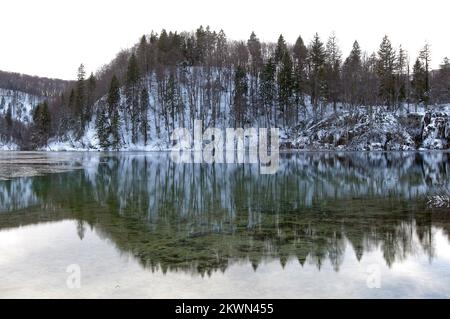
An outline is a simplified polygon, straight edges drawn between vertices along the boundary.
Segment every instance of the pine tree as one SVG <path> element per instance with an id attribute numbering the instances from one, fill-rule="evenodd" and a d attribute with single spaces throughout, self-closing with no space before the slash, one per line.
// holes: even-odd
<path id="1" fill-rule="evenodd" d="M 140 116 L 141 114 L 140 129 L 141 133 L 144 139 L 144 145 L 147 145 L 148 139 L 148 129 L 149 125 L 148 120 L 149 97 L 149 96 L 148 92 L 146 88 L 143 88 L 141 92 L 140 101 Z"/>
<path id="2" fill-rule="evenodd" d="M 96 79 L 93 73 L 91 73 L 87 81 L 87 97 L 85 115 L 85 119 L 88 123 L 91 120 L 92 116 L 93 104 L 94 106 L 95 100 L 96 80 Z"/>
<path id="3" fill-rule="evenodd" d="M 440 65 L 440 67 L 433 79 L 431 87 L 433 92 L 432 96 L 434 101 L 442 104 L 450 102 L 450 59 L 446 57 Z"/>
<path id="4" fill-rule="evenodd" d="M 11 104 L 9 104 L 5 115 L 5 118 L 8 130 L 10 133 L 13 124 L 12 111 Z"/>
<path id="5" fill-rule="evenodd" d="M 76 99 L 75 90 L 73 89 L 72 88 L 69 97 L 69 101 L 68 106 L 70 111 L 75 114 L 75 109 Z"/>
<path id="6" fill-rule="evenodd" d="M 414 98 L 416 105 L 416 112 L 417 110 L 417 104 L 420 103 L 425 102 L 426 98 L 426 70 L 422 63 L 420 59 L 418 58 L 415 63 L 413 67 L 413 77 L 411 85 L 413 90 Z"/>
<path id="7" fill-rule="evenodd" d="M 85 112 L 84 113 L 86 99 L 85 80 L 85 69 L 82 63 L 78 69 L 77 82 L 76 90 L 75 111 L 78 126 L 78 135 L 81 136 L 84 131 L 84 126 L 86 121 Z"/>
<path id="8" fill-rule="evenodd" d="M 293 66 L 291 58 L 287 50 L 282 58 L 280 67 L 277 78 L 278 86 L 278 105 L 282 116 L 284 128 L 288 123 L 288 119 L 292 120 L 295 119 L 292 109 L 293 103 L 293 93 L 294 85 Z"/>
<path id="9" fill-rule="evenodd" d="M 225 65 L 228 54 L 227 38 L 225 32 L 221 29 L 217 37 L 217 41 L 216 48 L 217 46 L 216 54 L 217 58 L 216 65 L 219 67 L 224 67 Z"/>
<path id="10" fill-rule="evenodd" d="M 111 123 L 109 131 L 111 135 L 111 147 L 117 151 L 120 147 L 120 137 L 119 133 L 120 129 L 119 108 L 120 98 L 120 85 L 117 78 L 114 74 L 111 80 L 110 87 L 107 99 L 108 109 L 109 116 Z"/>
<path id="11" fill-rule="evenodd" d="M 170 74 L 169 79 L 168 79 L 165 92 L 164 97 L 166 108 L 167 108 L 170 115 L 170 119 L 172 126 L 172 130 L 176 129 L 175 128 L 175 117 L 177 113 L 178 109 L 179 97 L 178 95 L 176 82 L 174 74 Z M 168 122 L 168 119 L 165 120 Z"/>
<path id="12" fill-rule="evenodd" d="M 285 55 L 286 52 L 288 51 L 286 43 L 284 39 L 283 35 L 280 35 L 278 39 L 276 48 L 275 53 L 275 61 L 276 63 L 280 63 Z"/>
<path id="13" fill-rule="evenodd" d="M 399 106 L 406 100 L 407 94 L 406 92 L 408 79 L 407 78 L 408 69 L 407 55 L 406 51 L 400 46 L 397 59 L 396 61 L 395 70 L 396 83 L 395 84 L 395 103 Z"/>
<path id="14" fill-rule="evenodd" d="M 247 42 L 248 50 L 250 54 L 251 61 L 250 66 L 250 93 L 249 91 L 250 98 L 250 102 L 251 108 L 253 112 L 253 116 L 257 117 L 257 109 L 258 99 L 257 101 L 258 94 L 258 90 L 259 74 L 263 65 L 263 61 L 261 48 L 261 44 L 259 40 L 256 36 L 254 32 L 252 32 L 248 41 Z"/>
<path id="15" fill-rule="evenodd" d="M 383 39 L 378 52 L 378 67 L 377 69 L 380 80 L 380 87 L 379 92 L 383 102 L 388 106 L 392 106 L 395 101 L 395 78 L 394 74 L 396 61 L 396 53 L 392 46 L 391 42 L 387 35 Z"/>
<path id="16" fill-rule="evenodd" d="M 132 143 L 137 143 L 139 122 L 139 92 L 140 94 L 139 85 L 139 79 L 140 79 L 138 63 L 135 54 L 133 53 L 128 61 L 128 65 L 126 77 L 126 87 L 125 85 L 126 93 L 126 98 L 127 110 L 131 117 L 131 127 Z"/>
<path id="17" fill-rule="evenodd" d="M 315 114 L 320 101 L 323 94 L 324 86 L 324 78 L 325 56 L 325 51 L 323 43 L 320 39 L 319 35 L 316 33 L 310 45 L 309 54 L 310 85 L 311 87 L 311 99 L 314 106 Z"/>
<path id="18" fill-rule="evenodd" d="M 266 125 L 269 125 L 275 98 L 276 94 L 276 81 L 275 77 L 276 71 L 276 66 L 270 57 L 267 62 L 264 66 L 261 77 L 260 87 L 259 91 L 260 95 L 260 98 L 262 102 L 263 109 L 263 113 L 266 117 Z"/>
<path id="19" fill-rule="evenodd" d="M 333 104 L 334 111 L 336 111 L 338 101 L 340 97 L 341 87 L 340 88 L 341 80 L 341 53 L 337 43 L 336 37 L 333 33 L 329 38 L 326 46 L 325 65 L 325 71 L 326 93 L 327 100 Z"/>
<path id="20" fill-rule="evenodd" d="M 353 110 L 355 106 L 362 104 L 362 81 L 361 77 L 362 73 L 362 63 L 361 50 L 358 42 L 354 41 L 352 49 L 349 55 L 346 59 L 343 66 L 343 87 L 344 101 L 352 107 Z"/>
<path id="21" fill-rule="evenodd" d="M 429 67 L 431 60 L 431 53 L 429 44 L 427 42 L 424 47 L 420 52 L 419 54 L 419 58 L 421 59 L 425 72 L 425 85 L 424 102 L 427 107 L 429 103 L 431 98 L 430 97 L 431 90 L 430 89 L 430 84 Z"/>
<path id="22" fill-rule="evenodd" d="M 295 44 L 293 48 L 294 68 L 295 78 L 295 83 L 296 103 L 298 107 L 300 104 L 304 104 L 304 96 L 307 92 L 307 75 L 306 70 L 307 64 L 308 52 L 306 47 L 300 35 L 297 39 Z"/>
<path id="23" fill-rule="evenodd" d="M 358 86 L 358 93 L 361 103 L 369 108 L 369 113 L 372 114 L 374 106 L 379 105 L 378 101 L 379 97 L 378 91 L 379 87 L 379 79 L 377 73 L 377 68 L 378 64 L 377 57 L 376 53 L 373 53 L 369 56 L 364 56 L 362 60 L 361 70 L 362 76 L 357 78 L 362 80 Z"/>
<path id="24" fill-rule="evenodd" d="M 141 38 L 139 45 L 137 49 L 137 58 L 140 71 L 141 70 L 146 73 L 150 72 L 149 71 L 148 52 L 148 46 L 147 39 L 145 35 L 144 34 Z"/>
<path id="25" fill-rule="evenodd" d="M 115 150 L 119 150 L 121 145 L 120 136 L 120 122 L 119 111 L 116 107 L 116 109 L 114 109 L 110 122 L 111 121 L 110 131 L 111 133 L 111 144 L 110 142 L 111 147 Z"/>
<path id="26" fill-rule="evenodd" d="M 103 149 L 107 149 L 109 146 L 109 139 L 108 141 L 109 133 L 109 127 L 106 108 L 104 105 L 99 105 L 98 110 L 97 108 L 96 127 L 97 134 L 99 141 L 100 147 Z"/>
<path id="27" fill-rule="evenodd" d="M 51 124 L 51 117 L 48 106 L 47 102 L 37 105 L 33 113 L 33 129 L 32 140 L 34 145 L 38 147 L 46 144 L 50 136 Z"/>
<path id="28" fill-rule="evenodd" d="M 76 107 L 76 94 L 74 89 L 72 88 L 69 95 L 69 98 L 67 106 L 68 110 L 67 118 L 64 124 L 65 124 L 65 128 L 67 131 L 74 130 L 75 130 L 76 126 L 76 120 L 77 116 Z"/>
<path id="29" fill-rule="evenodd" d="M 233 102 L 234 114 L 234 124 L 235 128 L 239 127 L 243 127 L 246 120 L 247 102 L 248 86 L 247 82 L 247 78 L 245 70 L 242 66 L 237 66 L 235 72 L 234 81 L 234 85 L 235 89 Z"/>
<path id="30" fill-rule="evenodd" d="M 43 103 L 42 114 L 42 129 L 46 142 L 50 136 L 51 126 L 51 116 L 47 102 L 45 102 Z"/>
<path id="31" fill-rule="evenodd" d="M 107 98 L 109 117 L 113 116 L 112 115 L 114 110 L 119 108 L 120 96 L 120 84 L 116 76 L 114 75 L 113 75 L 111 80 L 108 94 Z"/>

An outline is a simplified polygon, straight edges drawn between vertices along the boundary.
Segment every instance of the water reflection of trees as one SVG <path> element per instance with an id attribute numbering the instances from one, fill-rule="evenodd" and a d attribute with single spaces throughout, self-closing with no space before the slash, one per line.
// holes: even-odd
<path id="1" fill-rule="evenodd" d="M 77 233 L 83 238 L 84 227 L 95 227 L 98 233 L 112 241 L 121 251 L 132 254 L 147 268 L 182 269 L 204 273 L 226 269 L 230 262 L 237 260 L 249 260 L 255 269 L 266 257 L 278 258 L 283 265 L 292 257 L 296 257 L 302 265 L 306 262 L 321 267 L 328 259 L 337 271 L 343 261 L 345 252 L 351 245 L 359 261 L 366 252 L 380 248 L 388 266 L 410 255 L 425 252 L 431 259 L 434 255 L 433 227 L 441 227 L 449 234 L 449 216 L 442 211 L 431 211 L 425 207 L 424 196 L 443 186 L 448 187 L 450 162 L 448 154 L 389 153 L 325 154 L 286 155 L 277 175 L 259 175 L 257 166 L 245 165 L 210 165 L 190 164 L 178 165 L 170 162 L 166 154 L 99 157 L 82 171 L 0 182 L 1 189 L 11 189 L 14 183 L 25 188 L 23 200 L 24 204 L 19 206 L 21 196 L 12 196 L 10 213 L 0 214 L 0 227 L 12 227 L 28 223 L 69 218 L 78 220 Z"/>

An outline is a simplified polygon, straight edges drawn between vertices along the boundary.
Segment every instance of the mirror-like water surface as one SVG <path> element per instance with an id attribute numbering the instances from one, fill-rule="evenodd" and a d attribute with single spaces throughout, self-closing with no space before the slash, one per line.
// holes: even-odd
<path id="1" fill-rule="evenodd" d="M 274 175 L 259 175 L 259 165 L 227 164 L 176 164 L 164 153 L 116 154 L 56 153 L 0 153 L 0 297 L 177 297 L 206 298 L 267 297 L 276 298 L 326 297 L 379 298 L 423 297 L 427 298 L 450 297 L 450 209 L 447 202 L 450 186 L 450 153 L 308 153 L 282 154 L 280 171 Z M 73 287 L 73 269 L 79 270 L 80 287 Z"/>

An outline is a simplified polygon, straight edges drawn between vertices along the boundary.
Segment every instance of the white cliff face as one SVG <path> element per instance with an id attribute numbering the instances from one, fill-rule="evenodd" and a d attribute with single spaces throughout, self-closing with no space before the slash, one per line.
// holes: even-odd
<path id="1" fill-rule="evenodd" d="M 423 119 L 422 144 L 422 148 L 426 149 L 439 150 L 448 149 L 450 145 L 450 114 L 444 111 L 432 111 L 426 113 Z"/>
<path id="2" fill-rule="evenodd" d="M 357 112 L 351 113 L 347 111 L 327 114 L 319 122 L 303 121 L 296 130 L 298 136 L 288 141 L 288 146 L 295 149 L 316 150 L 343 150 L 386 151 L 405 151 L 421 149 L 428 150 L 444 150 L 450 147 L 450 105 L 434 106 L 434 111 L 411 113 L 398 113 L 378 110 L 370 114 L 366 108 L 361 108 Z"/>
<path id="3" fill-rule="evenodd" d="M 45 98 L 20 91 L 0 88 L 0 119 L 5 118 L 10 115 L 12 120 L 27 125 L 31 124 L 33 120 L 33 111 L 37 104 L 41 103 Z M 19 146 L 17 144 L 10 136 L 6 135 L 4 131 L 0 130 L 0 151 L 19 150 Z"/>
<path id="4" fill-rule="evenodd" d="M 43 101 L 43 97 L 33 95 L 19 91 L 0 88 L 0 116 L 5 116 L 10 110 L 12 119 L 21 122 L 25 124 L 31 124 L 33 116 L 32 115 L 33 111 L 37 104 Z"/>

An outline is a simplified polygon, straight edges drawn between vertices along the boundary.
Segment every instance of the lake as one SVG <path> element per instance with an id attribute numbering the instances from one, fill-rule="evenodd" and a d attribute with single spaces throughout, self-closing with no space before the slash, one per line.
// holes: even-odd
<path id="1" fill-rule="evenodd" d="M 0 152 L 0 298 L 102 298 L 435 298 L 450 298 L 450 209 L 447 202 L 450 186 L 450 153 L 442 152 L 281 153 L 279 171 L 273 175 L 260 174 L 258 164 L 181 164 L 172 162 L 168 153 L 52 153 Z"/>

